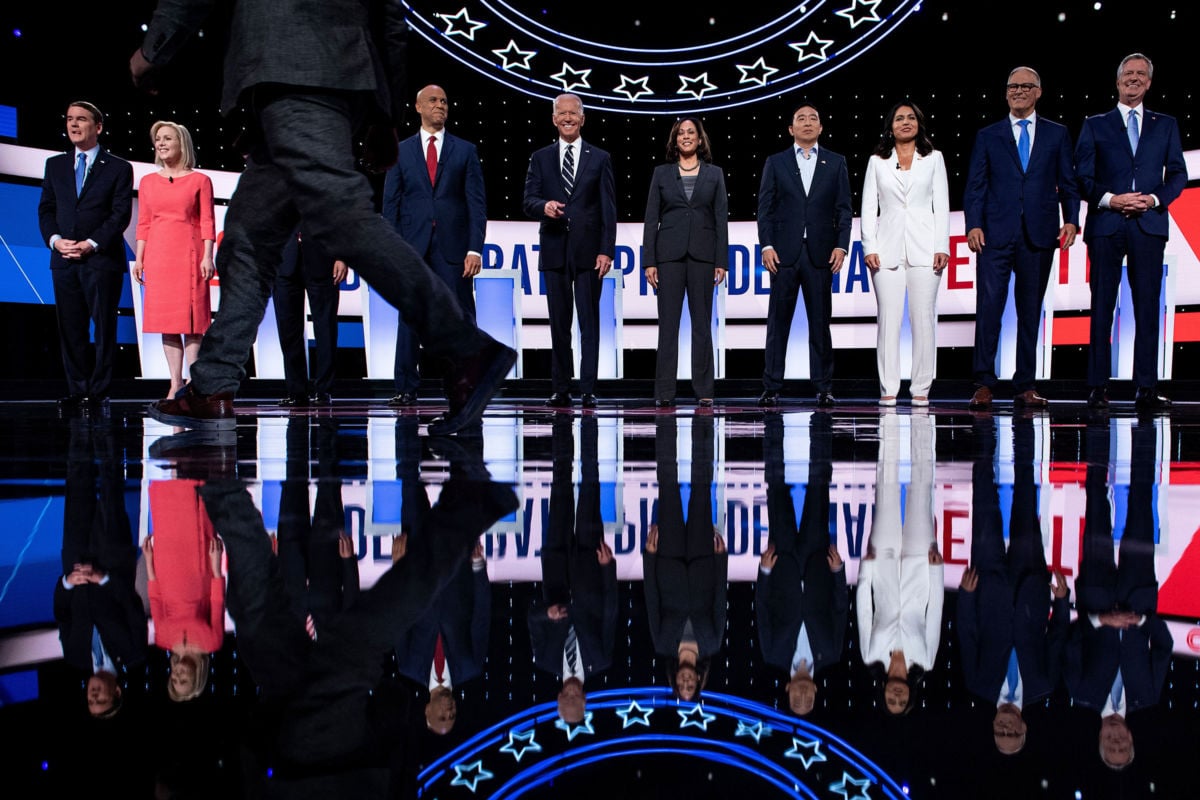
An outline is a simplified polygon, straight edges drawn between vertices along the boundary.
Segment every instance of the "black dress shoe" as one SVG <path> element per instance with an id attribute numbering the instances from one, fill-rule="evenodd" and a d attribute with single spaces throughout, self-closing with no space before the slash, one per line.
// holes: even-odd
<path id="1" fill-rule="evenodd" d="M 819 408 L 833 408 L 836 404 L 836 400 L 830 392 L 820 392 L 817 396 L 816 403 Z"/>
<path id="2" fill-rule="evenodd" d="M 290 395 L 279 400 L 277 405 L 287 408 L 302 408 L 306 406 L 308 402 L 306 397 L 298 395 Z"/>
<path id="3" fill-rule="evenodd" d="M 665 409 L 672 408 L 676 405 L 673 399 L 661 399 L 655 401 L 655 407 L 661 409 Z"/>
<path id="4" fill-rule="evenodd" d="M 316 392 L 307 397 L 307 402 L 310 406 L 319 407 L 329 407 L 332 403 L 332 399 L 330 394 L 325 392 Z"/>
<path id="5" fill-rule="evenodd" d="M 517 352 L 485 335 L 486 342 L 482 348 L 471 356 L 453 363 L 442 382 L 447 391 L 448 411 L 432 421 L 429 427 L 429 435 L 447 435 L 456 433 L 480 422 L 488 404 L 516 362 Z"/>
<path id="6" fill-rule="evenodd" d="M 1088 408 L 1100 410 L 1109 408 L 1109 402 L 1106 389 L 1102 387 L 1094 387 L 1090 393 L 1087 402 Z"/>
<path id="7" fill-rule="evenodd" d="M 584 393 L 581 398 L 581 404 L 583 408 L 596 408 L 598 403 L 596 395 L 591 393 Z"/>
<path id="8" fill-rule="evenodd" d="M 59 414 L 63 416 L 75 415 L 87 402 L 87 396 L 82 394 L 73 394 L 62 398 L 57 401 L 57 406 Z"/>
<path id="9" fill-rule="evenodd" d="M 566 408 L 572 405 L 570 394 L 566 392 L 554 392 L 545 402 L 545 406 L 557 408 Z"/>
<path id="10" fill-rule="evenodd" d="M 110 401 L 108 397 L 98 396 L 88 396 L 86 402 L 80 408 L 80 412 L 90 417 L 107 417 L 110 413 Z"/>
<path id="11" fill-rule="evenodd" d="M 1135 395 L 1135 405 L 1138 410 L 1143 411 L 1166 410 L 1171 407 L 1172 401 L 1167 397 L 1157 394 L 1156 390 L 1151 388 L 1139 388 Z"/>
<path id="12" fill-rule="evenodd" d="M 758 400 L 758 405 L 762 407 L 771 407 L 779 405 L 779 394 L 777 391 L 765 390 Z"/>
<path id="13" fill-rule="evenodd" d="M 387 406 L 393 408 L 398 408 L 415 406 L 418 401 L 417 394 L 410 392 L 404 392 L 394 396 L 387 401 Z"/>
<path id="14" fill-rule="evenodd" d="M 713 399 L 709 398 L 703 398 L 698 401 L 698 407 L 703 408 L 713 408 L 714 404 Z"/>

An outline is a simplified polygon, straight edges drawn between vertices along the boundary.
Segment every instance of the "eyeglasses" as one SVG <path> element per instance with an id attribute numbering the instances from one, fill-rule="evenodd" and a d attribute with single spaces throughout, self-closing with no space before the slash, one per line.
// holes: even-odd
<path id="1" fill-rule="evenodd" d="M 1031 83 L 1011 83 L 1006 85 L 1007 91 L 1011 93 L 1024 92 L 1029 92 L 1041 87 L 1037 84 Z"/>

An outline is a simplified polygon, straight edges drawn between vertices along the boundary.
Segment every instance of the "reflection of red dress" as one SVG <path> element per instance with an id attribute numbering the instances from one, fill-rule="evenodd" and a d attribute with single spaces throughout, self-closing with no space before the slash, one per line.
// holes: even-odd
<path id="1" fill-rule="evenodd" d="M 148 582 L 151 614 L 155 627 L 155 645 L 166 650 L 185 643 L 205 652 L 216 652 L 221 648 L 224 634 L 224 579 L 210 576 L 208 548 L 215 535 L 212 524 L 197 493 L 200 482 L 183 480 L 166 480 L 152 482 L 149 488 L 150 513 L 152 518 L 155 580 Z"/>
<path id="2" fill-rule="evenodd" d="M 212 181 L 200 172 L 192 172 L 175 178 L 173 182 L 156 173 L 147 174 L 139 183 L 136 239 L 146 241 L 143 255 L 144 277 L 143 332 L 183 334 L 203 334 L 211 322 L 211 308 L 208 282 L 201 276 L 200 263 L 204 253 L 204 239 L 215 240 Z"/>

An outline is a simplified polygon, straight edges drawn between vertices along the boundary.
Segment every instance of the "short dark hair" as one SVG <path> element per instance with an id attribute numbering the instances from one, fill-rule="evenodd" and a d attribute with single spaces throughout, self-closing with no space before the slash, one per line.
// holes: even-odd
<path id="1" fill-rule="evenodd" d="M 918 123 L 918 129 L 915 139 L 916 151 L 922 156 L 927 156 L 935 149 L 927 130 L 925 116 L 916 104 L 908 100 L 902 100 L 894 105 L 885 117 L 881 137 L 873 153 L 881 158 L 890 158 L 895 144 L 892 129 L 892 123 L 898 111 L 905 106 L 912 109 Z"/>
<path id="2" fill-rule="evenodd" d="M 666 146 L 666 158 L 668 162 L 676 162 L 679 158 L 678 146 L 676 140 L 680 128 L 684 122 L 692 122 L 696 128 L 698 137 L 697 155 L 705 162 L 711 162 L 712 158 L 710 141 L 699 118 L 695 117 L 680 117 L 672 126 Z"/>
<path id="3" fill-rule="evenodd" d="M 805 108 L 810 108 L 817 113 L 818 117 L 820 117 L 820 111 L 814 104 L 807 102 L 803 102 L 793 108 L 789 119 L 794 120 L 796 113 Z"/>
<path id="4" fill-rule="evenodd" d="M 79 107 L 89 112 L 92 116 L 95 124 L 102 125 L 104 120 L 104 116 L 98 107 L 93 103 L 86 101 L 73 101 L 68 104 L 68 109 L 71 107 Z"/>

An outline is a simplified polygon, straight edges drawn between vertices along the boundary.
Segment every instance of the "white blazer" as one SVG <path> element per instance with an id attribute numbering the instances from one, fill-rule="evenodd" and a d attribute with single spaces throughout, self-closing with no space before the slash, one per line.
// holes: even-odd
<path id="1" fill-rule="evenodd" d="M 861 236 L 864 255 L 878 254 L 883 269 L 895 269 L 905 261 L 914 266 L 932 266 L 935 252 L 949 253 L 949 207 L 947 174 L 942 154 L 936 149 L 926 156 L 915 154 L 910 171 L 899 171 L 895 150 L 889 158 L 885 159 L 872 155 L 868 162 L 862 195 Z"/>

